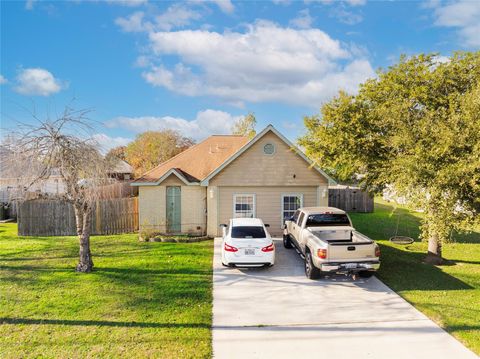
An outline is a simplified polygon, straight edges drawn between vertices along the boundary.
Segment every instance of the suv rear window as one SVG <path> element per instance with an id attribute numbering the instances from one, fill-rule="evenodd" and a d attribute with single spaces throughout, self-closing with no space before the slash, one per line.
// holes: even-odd
<path id="1" fill-rule="evenodd" d="M 306 227 L 329 226 L 350 226 L 350 222 L 346 214 L 316 214 L 312 215 L 308 215 L 306 223 Z"/>
<path id="2" fill-rule="evenodd" d="M 235 226 L 233 227 L 232 228 L 232 232 L 231 237 L 234 238 L 265 238 L 266 234 L 263 227 L 261 226 Z"/>

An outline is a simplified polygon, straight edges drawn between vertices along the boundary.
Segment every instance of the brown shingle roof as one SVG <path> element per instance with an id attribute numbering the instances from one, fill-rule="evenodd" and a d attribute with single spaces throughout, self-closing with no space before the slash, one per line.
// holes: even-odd
<path id="1" fill-rule="evenodd" d="M 175 169 L 185 177 L 189 182 L 197 182 L 202 180 L 221 165 L 225 161 L 232 156 L 249 141 L 248 137 L 232 135 L 215 135 L 209 137 L 200 143 L 193 146 L 142 175 L 142 176 L 134 182 L 156 182 L 171 169 Z"/>

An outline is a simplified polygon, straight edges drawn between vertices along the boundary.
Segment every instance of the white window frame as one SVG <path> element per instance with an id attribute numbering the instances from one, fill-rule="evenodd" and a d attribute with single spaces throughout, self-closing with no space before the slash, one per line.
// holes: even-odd
<path id="1" fill-rule="evenodd" d="M 281 194 L 280 213 L 280 225 L 283 226 L 284 224 L 284 211 L 285 213 L 284 206 L 284 198 L 287 197 L 293 197 L 293 196 L 301 198 L 300 199 L 300 205 L 299 209 L 303 207 L 304 199 L 304 194 L 302 193 L 283 193 Z M 297 208 L 295 211 L 298 209 L 299 208 Z"/>
<path id="2" fill-rule="evenodd" d="M 253 218 L 256 218 L 256 194 L 254 193 L 235 193 L 237 194 L 233 194 L 232 217 L 233 218 L 245 218 L 243 217 L 236 217 L 236 203 L 237 197 L 247 197 L 245 196 L 252 197 L 253 199 Z"/>

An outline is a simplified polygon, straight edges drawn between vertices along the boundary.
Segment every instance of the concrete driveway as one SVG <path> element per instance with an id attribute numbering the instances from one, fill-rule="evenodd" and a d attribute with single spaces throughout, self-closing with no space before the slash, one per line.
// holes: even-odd
<path id="1" fill-rule="evenodd" d="M 221 239 L 215 239 L 213 290 L 213 345 L 214 357 L 219 359 L 228 358 L 297 358 L 371 358 L 422 358 L 449 359 L 478 358 L 474 354 L 400 297 L 376 278 L 354 281 L 342 275 L 315 281 L 306 279 L 303 270 L 303 263 L 294 250 L 285 250 L 280 240 L 276 240 L 276 265 L 267 269 L 242 269 L 226 268 L 221 265 L 220 254 Z"/>

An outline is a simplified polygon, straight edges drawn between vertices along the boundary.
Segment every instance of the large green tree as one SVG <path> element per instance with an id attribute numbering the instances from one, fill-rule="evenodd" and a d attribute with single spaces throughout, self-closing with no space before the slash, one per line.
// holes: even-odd
<path id="1" fill-rule="evenodd" d="M 177 132 L 172 130 L 165 130 L 161 131 L 149 131 L 139 134 L 135 139 L 127 145 L 125 153 L 125 159 L 134 169 L 136 175 L 140 175 L 185 150 L 194 144 L 193 140 L 183 136 Z"/>
<path id="2" fill-rule="evenodd" d="M 422 225 L 422 237 L 428 241 L 427 263 L 442 264 L 442 243 L 448 239 L 452 231 L 464 229 L 479 222 L 480 206 L 480 52 L 469 53 L 463 52 L 454 55 L 446 62 L 440 62 L 435 54 L 401 58 L 399 63 L 384 71 L 379 70 L 377 78 L 366 81 L 355 96 L 342 93 L 323 106 L 319 115 L 305 118 L 307 133 L 299 141 L 306 149 L 308 155 L 327 168 L 340 179 L 350 178 L 355 174 L 363 174 L 362 185 L 372 191 L 379 191 L 387 184 L 392 185 L 399 195 L 406 196 L 412 206 L 423 208 L 425 212 Z"/>

